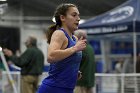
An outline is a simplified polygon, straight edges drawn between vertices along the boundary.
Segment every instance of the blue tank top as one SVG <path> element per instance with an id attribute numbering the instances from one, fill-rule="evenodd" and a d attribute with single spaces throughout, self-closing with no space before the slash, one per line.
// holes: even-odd
<path id="1" fill-rule="evenodd" d="M 42 81 L 43 84 L 46 84 L 50 86 L 60 87 L 67 88 L 73 88 L 75 87 L 78 75 L 79 66 L 81 61 L 82 56 L 82 52 L 80 51 L 81 52 L 77 52 L 66 58 L 60 61 L 53 63 L 50 64 L 49 73 L 48 71 L 49 76 Z M 67 48 L 69 48 L 75 45 L 76 44 L 76 40 L 74 36 L 72 36 L 73 40 L 72 40 L 66 32 L 67 31 L 65 31 L 62 29 L 59 30 L 63 31 L 68 39 L 68 43 Z"/>

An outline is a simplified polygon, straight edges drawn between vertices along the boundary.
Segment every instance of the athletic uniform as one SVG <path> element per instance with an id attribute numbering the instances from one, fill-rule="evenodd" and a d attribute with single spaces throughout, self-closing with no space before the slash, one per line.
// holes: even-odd
<path id="1" fill-rule="evenodd" d="M 81 60 L 82 56 L 82 52 L 80 51 L 81 52 L 77 52 L 66 58 L 60 61 L 53 63 L 50 64 L 49 75 L 48 77 L 43 80 L 41 85 L 38 91 L 38 93 L 73 93 L 73 90 L 76 84 L 77 79 L 78 77 L 78 73 L 79 67 Z M 63 29 L 60 29 L 60 31 L 63 31 L 68 39 L 68 43 L 67 48 L 69 48 L 75 45 L 76 44 L 76 40 L 74 36 L 72 36 L 72 40 L 69 36 Z"/>

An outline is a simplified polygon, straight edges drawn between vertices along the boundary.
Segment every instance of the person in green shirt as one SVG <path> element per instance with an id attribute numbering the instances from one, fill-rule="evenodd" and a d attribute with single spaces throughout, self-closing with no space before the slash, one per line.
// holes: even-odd
<path id="1" fill-rule="evenodd" d="M 25 44 L 27 48 L 24 53 L 19 56 L 19 57 L 15 55 L 13 55 L 12 51 L 8 49 L 3 49 L 5 55 L 9 57 L 9 58 L 15 65 L 20 67 L 21 69 L 21 93 L 36 93 L 38 86 L 39 79 L 39 75 L 41 75 L 43 71 L 44 65 L 44 57 L 43 53 L 37 46 L 37 41 L 36 37 L 32 36 L 29 36 L 25 43 Z"/>
<path id="2" fill-rule="evenodd" d="M 4 63 L 3 65 L 2 61 L 0 57 L 0 71 L 4 71 L 5 70 Z"/>
<path id="3" fill-rule="evenodd" d="M 95 62 L 94 51 L 91 45 L 87 42 L 87 46 L 86 47 L 82 52 L 82 61 L 80 65 L 80 69 L 79 69 L 82 75 L 82 76 L 81 78 L 77 80 L 77 84 L 75 88 L 75 93 L 93 93 L 93 88 L 95 84 Z M 82 30 L 76 30 L 74 34 L 79 38 L 83 37 L 83 38 L 87 39 L 87 35 L 86 31 Z"/>

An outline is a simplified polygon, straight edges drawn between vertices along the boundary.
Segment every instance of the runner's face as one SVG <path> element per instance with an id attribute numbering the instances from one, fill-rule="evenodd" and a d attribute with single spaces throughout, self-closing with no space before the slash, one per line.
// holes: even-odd
<path id="1" fill-rule="evenodd" d="M 73 31 L 77 30 L 78 29 L 79 21 L 80 21 L 79 12 L 77 8 L 75 7 L 69 7 L 69 10 L 67 12 L 65 17 L 64 18 L 64 22 L 63 20 L 64 24 L 68 27 L 67 28 Z"/>

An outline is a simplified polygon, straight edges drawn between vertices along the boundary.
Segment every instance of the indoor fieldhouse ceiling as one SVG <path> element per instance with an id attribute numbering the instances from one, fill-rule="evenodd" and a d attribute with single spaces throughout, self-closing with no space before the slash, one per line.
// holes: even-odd
<path id="1" fill-rule="evenodd" d="M 59 4 L 64 3 L 73 3 L 77 5 L 79 9 L 80 13 L 80 16 L 84 18 L 89 18 L 100 14 L 112 9 L 126 1 L 128 0 L 9 0 L 7 1 L 9 5 L 9 6 L 13 8 L 22 10 L 23 13 L 21 13 L 25 16 L 44 16 L 48 17 L 52 16 L 55 10 L 55 9 Z"/>

